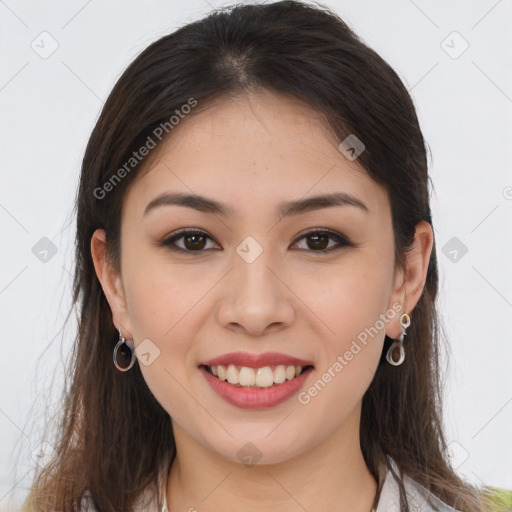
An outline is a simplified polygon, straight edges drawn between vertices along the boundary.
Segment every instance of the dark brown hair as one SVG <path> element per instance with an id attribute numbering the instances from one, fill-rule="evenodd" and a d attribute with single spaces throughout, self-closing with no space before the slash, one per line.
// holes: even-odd
<path id="1" fill-rule="evenodd" d="M 148 161 L 142 161 L 113 186 L 106 199 L 98 198 L 98 191 L 158 127 L 192 98 L 200 105 L 249 91 L 265 90 L 299 99 L 324 116 L 326 125 L 341 143 L 349 134 L 355 134 L 367 147 L 358 160 L 370 177 L 387 190 L 392 212 L 396 268 L 404 267 L 406 252 L 411 248 L 417 223 L 423 220 L 432 223 L 429 201 L 429 183 L 426 147 L 410 95 L 393 69 L 327 7 L 294 1 L 285 1 L 260 5 L 240 5 L 222 8 L 159 39 L 144 50 L 124 72 L 110 93 L 85 149 L 76 204 L 77 223 L 73 306 L 79 307 L 79 331 L 68 372 L 71 383 L 65 387 L 57 438 L 50 443 L 57 449 L 55 459 L 36 475 L 26 506 L 28 511 L 72 510 L 88 488 L 99 511 L 130 511 L 144 487 L 156 479 L 158 462 L 168 455 L 174 456 L 175 447 L 170 417 L 150 392 L 137 364 L 127 374 L 119 372 L 112 363 L 113 350 L 118 334 L 112 323 L 112 314 L 94 270 L 90 249 L 91 234 L 98 228 L 106 230 L 108 254 L 118 270 L 121 211 L 126 189 Z M 380 462 L 391 468 L 385 455 L 390 455 L 401 470 L 451 506 L 469 512 L 480 510 L 477 490 L 462 481 L 450 466 L 442 424 L 440 354 L 441 328 L 436 312 L 438 273 L 434 243 L 423 293 L 412 315 L 413 321 L 407 333 L 407 357 L 398 369 L 386 363 L 384 356 L 392 340 L 386 338 L 382 357 L 373 381 L 363 397 L 360 437 L 365 462 L 377 480 Z M 401 510 L 408 510 L 406 500 L 402 500 Z"/>

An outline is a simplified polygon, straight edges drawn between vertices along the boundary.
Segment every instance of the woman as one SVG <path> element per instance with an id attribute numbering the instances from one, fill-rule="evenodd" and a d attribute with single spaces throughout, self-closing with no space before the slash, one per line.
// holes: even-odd
<path id="1" fill-rule="evenodd" d="M 412 102 L 398 75 L 330 10 L 292 0 L 263 5 L 244 5 L 218 11 L 151 44 L 124 72 L 110 95 L 94 129 L 84 156 L 77 202 L 77 233 L 74 302 L 80 306 L 79 340 L 75 347 L 71 387 L 66 393 L 60 438 L 54 442 L 57 457 L 36 478 L 26 510 L 122 510 L 290 510 L 327 511 L 483 510 L 478 491 L 460 480 L 449 464 L 442 425 L 439 380 L 439 329 L 435 304 L 438 281 L 436 255 L 430 207 L 425 145 Z"/>

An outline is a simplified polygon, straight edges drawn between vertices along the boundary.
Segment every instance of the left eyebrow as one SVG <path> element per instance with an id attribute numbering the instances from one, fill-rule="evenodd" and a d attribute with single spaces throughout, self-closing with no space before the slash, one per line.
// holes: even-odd
<path id="1" fill-rule="evenodd" d="M 309 198 L 291 201 L 283 203 L 279 206 L 280 213 L 282 217 L 290 216 L 305 213 L 309 211 L 336 206 L 352 206 L 369 213 L 369 209 L 366 204 L 356 197 L 350 194 L 343 192 L 337 192 L 339 193 L 334 193 L 315 196 Z"/>
<path id="2" fill-rule="evenodd" d="M 333 193 L 315 196 L 308 198 L 284 202 L 277 206 L 281 217 L 298 215 L 311 211 L 336 206 L 352 206 L 369 213 L 369 209 L 366 204 L 356 197 L 344 192 Z M 222 203 L 206 197 L 195 194 L 173 193 L 163 193 L 149 202 L 145 208 L 144 215 L 158 207 L 173 205 L 192 208 L 204 213 L 213 214 L 224 216 L 233 216 L 234 210 Z"/>

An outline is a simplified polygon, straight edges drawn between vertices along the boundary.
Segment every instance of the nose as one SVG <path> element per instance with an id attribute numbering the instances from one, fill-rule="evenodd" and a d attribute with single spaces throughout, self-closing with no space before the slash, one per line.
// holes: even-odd
<path id="1" fill-rule="evenodd" d="M 246 261 L 235 252 L 233 256 L 233 263 L 234 267 L 223 280 L 220 303 L 217 310 L 218 321 L 225 327 L 252 336 L 260 336 L 272 332 L 276 332 L 292 324 L 295 314 L 294 295 L 281 266 L 271 259 L 271 250 L 264 250 L 253 262 Z"/>

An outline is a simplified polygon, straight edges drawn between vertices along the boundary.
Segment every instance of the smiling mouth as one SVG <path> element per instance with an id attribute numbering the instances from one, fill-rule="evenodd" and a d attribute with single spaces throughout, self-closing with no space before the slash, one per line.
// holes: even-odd
<path id="1" fill-rule="evenodd" d="M 259 368 L 254 368 L 229 364 L 231 365 L 201 365 L 206 371 L 221 381 L 225 381 L 234 386 L 234 387 L 252 389 L 263 389 L 277 386 L 291 380 L 308 371 L 313 369 L 312 365 L 303 366 L 283 365 L 267 366 Z"/>

